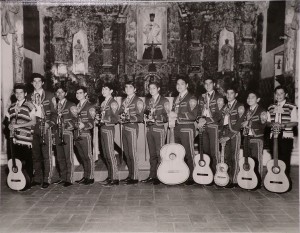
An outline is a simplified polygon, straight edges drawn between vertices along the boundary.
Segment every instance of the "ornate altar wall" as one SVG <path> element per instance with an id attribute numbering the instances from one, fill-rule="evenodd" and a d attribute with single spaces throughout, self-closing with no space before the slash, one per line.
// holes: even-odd
<path id="1" fill-rule="evenodd" d="M 134 80 L 138 87 L 138 95 L 143 96 L 148 94 L 146 87 L 150 80 L 158 80 L 162 86 L 161 91 L 164 96 L 172 96 L 176 95 L 175 82 L 177 75 L 189 75 L 191 84 L 189 89 L 199 96 L 203 90 L 202 81 L 205 76 L 212 76 L 218 79 L 218 88 L 221 93 L 233 81 L 241 91 L 249 87 L 255 88 L 260 75 L 262 28 L 263 18 L 260 13 L 263 8 L 262 2 L 203 2 L 199 3 L 141 3 L 137 5 L 85 6 L 76 6 L 46 7 L 47 16 L 44 21 L 45 25 L 46 55 L 45 64 L 47 76 L 51 77 L 54 83 L 58 81 L 58 76 L 63 77 L 63 80 L 71 80 L 68 84 L 70 90 L 79 83 L 88 86 L 90 98 L 95 101 L 104 81 L 114 81 L 117 85 L 117 95 L 121 96 L 123 92 L 123 83 L 128 79 Z M 153 30 L 149 33 L 145 29 L 150 26 Z M 77 37 L 78 33 L 82 33 L 83 37 Z M 151 60 L 151 48 L 154 55 Z M 74 66 L 76 66 L 79 72 L 75 72 Z M 230 42 L 225 45 L 226 38 Z M 151 41 L 156 44 L 152 48 Z M 160 55 L 156 56 L 157 49 Z M 53 72 L 57 77 L 52 77 Z M 149 53 L 145 55 L 147 48 Z"/>

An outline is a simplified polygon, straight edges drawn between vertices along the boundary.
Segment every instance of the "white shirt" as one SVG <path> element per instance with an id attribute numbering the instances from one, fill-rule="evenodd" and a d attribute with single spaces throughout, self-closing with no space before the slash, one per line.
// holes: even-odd
<path id="1" fill-rule="evenodd" d="M 224 118 L 224 125 L 223 123 L 224 127 L 226 125 L 228 125 L 229 121 L 229 114 L 226 114 Z M 230 110 L 234 104 L 235 100 L 234 100 L 230 102 L 228 102 L 228 106 L 230 103 L 231 107 Z"/>
<path id="2" fill-rule="evenodd" d="M 249 131 L 249 136 L 253 136 L 254 134 L 253 135 L 253 130 L 251 127 Z M 255 105 L 250 107 L 250 110 L 253 111 L 254 111 L 257 106 L 257 104 Z M 248 122 L 248 124 L 249 124 L 249 123 Z"/>
<path id="3" fill-rule="evenodd" d="M 183 91 L 181 94 L 180 92 L 179 98 L 181 98 L 181 99 L 186 95 L 188 91 L 187 90 Z"/>
<path id="4" fill-rule="evenodd" d="M 206 93 L 207 99 L 207 106 L 209 106 L 212 95 L 214 91 L 214 90 L 211 91 Z M 203 114 L 205 117 L 211 117 L 209 110 L 210 109 L 205 108 Z M 208 95 L 209 93 L 210 97 Z"/>
<path id="5" fill-rule="evenodd" d="M 36 109 L 35 114 L 35 116 L 40 118 L 44 118 L 44 115 L 42 109 L 42 105 L 38 106 L 34 101 L 34 105 Z M 43 89 L 41 89 L 37 91 L 35 89 L 34 91 L 34 95 L 38 93 L 40 96 L 41 97 L 42 97 L 43 91 Z"/>

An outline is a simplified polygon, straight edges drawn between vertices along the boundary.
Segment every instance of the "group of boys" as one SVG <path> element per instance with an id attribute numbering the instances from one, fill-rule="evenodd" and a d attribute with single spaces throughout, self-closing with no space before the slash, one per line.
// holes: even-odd
<path id="1" fill-rule="evenodd" d="M 168 115 L 171 111 L 176 113 L 177 117 L 174 131 L 175 142 L 183 145 L 186 151 L 185 159 L 190 171 L 190 175 L 185 185 L 194 185 L 192 175 L 194 164 L 194 140 L 197 127 L 203 128 L 204 152 L 210 156 L 212 160 L 211 169 L 215 171 L 216 164 L 220 162 L 219 149 L 219 144 L 226 142 L 225 151 L 225 162 L 229 167 L 230 182 L 226 187 L 231 188 L 237 186 L 238 161 L 241 142 L 241 132 L 247 129 L 250 145 L 250 156 L 255 159 L 259 174 L 262 179 L 263 167 L 263 148 L 265 127 L 279 126 L 281 130 L 279 137 L 279 158 L 285 162 L 287 167 L 286 173 L 289 177 L 290 167 L 290 159 L 293 146 L 293 127 L 297 126 L 297 113 L 296 106 L 286 101 L 287 91 L 281 86 L 275 88 L 275 98 L 277 103 L 270 106 L 266 112 L 259 104 L 260 96 L 256 91 L 249 91 L 247 101 L 248 105 L 247 109 L 236 99 L 238 95 L 237 90 L 231 87 L 226 90 L 226 100 L 219 93 L 214 90 L 215 84 L 213 78 L 206 78 L 203 83 L 206 90 L 199 100 L 188 91 L 188 81 L 184 78 L 177 78 L 176 88 L 179 94 L 173 101 L 172 107 L 167 98 L 161 96 L 159 83 L 151 82 L 148 87 L 151 97 L 144 102 L 137 96 L 135 83 L 130 81 L 126 83 L 125 88 L 126 97 L 119 105 L 112 95 L 115 87 L 110 83 L 103 84 L 102 94 L 105 99 L 99 107 L 101 111 L 96 111 L 96 107 L 88 101 L 86 87 L 80 86 L 76 90 L 77 105 L 66 99 L 67 93 L 66 87 L 58 85 L 55 89 L 55 95 L 43 89 L 44 79 L 42 75 L 35 73 L 32 76 L 33 93 L 27 95 L 25 86 L 21 84 L 16 84 L 14 90 L 17 102 L 12 104 L 8 111 L 10 122 L 9 128 L 14 132 L 15 144 L 15 150 L 24 152 L 21 159 L 25 161 L 25 167 L 31 181 L 25 189 L 38 185 L 44 189 L 50 187 L 53 169 L 52 160 L 52 145 L 55 144 L 57 164 L 60 179 L 52 183 L 68 187 L 74 183 L 74 171 L 73 148 L 74 144 L 84 171 L 83 177 L 75 182 L 84 185 L 94 184 L 94 160 L 92 152 L 92 130 L 95 124 L 99 127 L 101 149 L 107 166 L 108 176 L 101 184 L 105 187 L 110 187 L 122 183 L 126 185 L 137 184 L 139 180 L 137 146 L 137 140 L 139 133 L 138 123 L 144 123 L 148 129 L 146 134 L 150 156 L 150 176 L 140 182 L 149 183 L 156 185 L 160 183 L 157 177 L 157 170 L 160 160 L 160 150 L 165 143 L 166 137 L 165 125 L 168 121 Z M 114 151 L 115 125 L 121 123 L 122 142 L 129 174 L 126 179 L 120 180 L 117 161 Z M 54 134 L 54 143 L 52 139 Z"/>

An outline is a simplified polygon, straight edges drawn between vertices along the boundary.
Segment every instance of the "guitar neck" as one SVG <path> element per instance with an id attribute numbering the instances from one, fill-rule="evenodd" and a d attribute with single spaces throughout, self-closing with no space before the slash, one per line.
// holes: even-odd
<path id="1" fill-rule="evenodd" d="M 274 166 L 277 167 L 278 165 L 278 139 L 279 138 L 275 137 L 273 139 L 273 153 L 274 159 L 273 157 L 274 161 Z"/>
<path id="2" fill-rule="evenodd" d="M 203 134 L 201 131 L 199 134 L 199 148 L 200 160 L 203 160 Z"/>
<path id="3" fill-rule="evenodd" d="M 170 138 L 169 143 L 175 143 L 174 132 L 174 128 L 172 127 L 170 127 L 170 136 L 169 140 Z"/>
<path id="4" fill-rule="evenodd" d="M 10 146 L 11 158 L 13 163 L 13 167 L 15 167 L 16 166 L 15 157 L 13 149 L 14 149 L 13 144 L 13 138 L 15 137 L 10 137 L 9 144 L 10 142 Z"/>
<path id="5" fill-rule="evenodd" d="M 248 158 L 249 156 L 248 151 L 249 153 L 248 148 L 249 138 L 247 134 L 245 137 L 244 135 L 244 154 L 245 162 L 247 165 L 248 162 Z"/>
<path id="6" fill-rule="evenodd" d="M 221 158 L 221 163 L 224 163 L 225 147 L 226 144 L 222 144 L 221 154 L 220 158 L 221 156 L 220 160 Z"/>

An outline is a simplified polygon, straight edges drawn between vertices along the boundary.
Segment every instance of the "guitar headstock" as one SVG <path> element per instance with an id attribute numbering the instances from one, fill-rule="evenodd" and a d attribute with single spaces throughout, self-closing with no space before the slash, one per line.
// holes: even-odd
<path id="1" fill-rule="evenodd" d="M 175 123 L 177 119 L 177 113 L 173 112 L 172 110 L 169 114 L 169 126 L 170 128 L 174 128 L 175 127 Z"/>
<path id="2" fill-rule="evenodd" d="M 243 134 L 244 136 L 248 136 L 249 132 L 249 128 L 248 127 L 244 127 L 243 130 Z"/>

